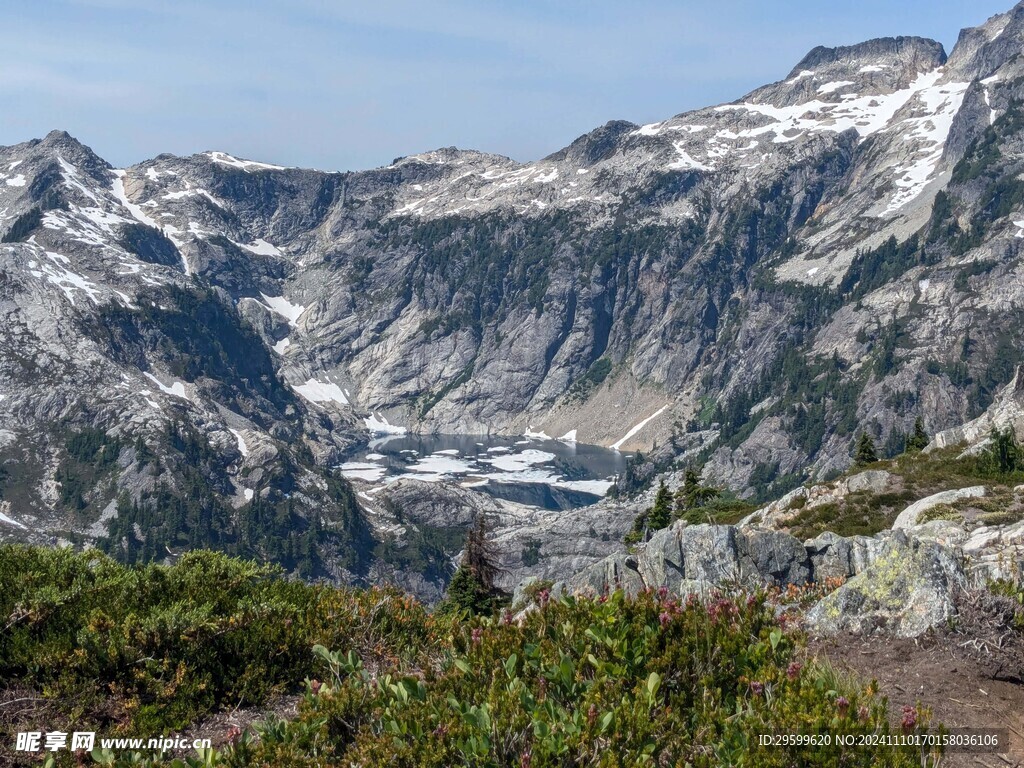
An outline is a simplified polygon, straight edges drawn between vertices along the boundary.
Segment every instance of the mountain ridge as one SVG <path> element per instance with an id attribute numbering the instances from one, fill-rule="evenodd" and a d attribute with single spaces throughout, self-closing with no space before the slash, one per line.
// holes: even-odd
<path id="1" fill-rule="evenodd" d="M 919 416 L 934 433 L 978 418 L 1024 357 L 1014 333 L 1021 316 L 1020 248 L 1024 195 L 1016 176 L 1024 166 L 1019 103 L 1024 96 L 1024 3 L 962 35 L 950 54 L 925 38 L 892 38 L 809 52 L 789 76 L 735 100 L 645 125 L 613 120 L 530 164 L 472 150 L 437 148 L 367 171 L 324 172 L 246 160 L 215 150 L 184 157 L 167 154 L 118 170 L 63 131 L 0 150 L 0 312 L 7 324 L 0 367 L 0 460 L 19 476 L 2 514 L 45 535 L 91 543 L 115 520 L 119 539 L 106 545 L 123 552 L 186 546 L 192 513 L 223 533 L 225 544 L 329 576 L 367 572 L 370 527 L 335 469 L 369 431 L 576 435 L 580 441 L 647 453 L 643 477 L 683 462 L 700 463 L 707 479 L 761 499 L 848 468 L 854 435 L 864 430 L 893 450 Z M 162 523 L 155 511 L 192 487 L 218 501 Z M 319 542 L 333 529 L 333 551 L 293 540 L 291 554 L 268 542 L 288 526 Z M 89 432 L 104 445 L 82 462 L 71 451 Z M 152 466 L 151 452 L 170 468 L 167 489 Z M 143 517 L 167 536 L 147 543 Z M 200 460 L 202 478 L 188 471 L 189 456 Z M 253 516 L 261 534 L 245 541 Z"/>

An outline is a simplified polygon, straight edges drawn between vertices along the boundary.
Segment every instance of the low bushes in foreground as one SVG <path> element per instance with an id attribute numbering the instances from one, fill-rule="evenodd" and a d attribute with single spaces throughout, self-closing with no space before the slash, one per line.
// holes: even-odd
<path id="1" fill-rule="evenodd" d="M 874 696 L 871 687 L 841 680 L 828 668 L 801 661 L 799 635 L 785 630 L 763 594 L 681 602 L 662 591 L 629 599 L 618 593 L 600 598 L 547 601 L 519 622 L 505 614 L 456 626 L 444 643 L 444 662 L 435 668 L 368 670 L 356 655 L 317 649 L 327 668 L 326 681 L 309 683 L 294 722 L 264 724 L 256 738 L 245 736 L 218 758 L 226 766 L 329 765 L 470 766 L 654 766 L 921 765 L 921 754 L 915 749 L 880 750 L 827 748 L 787 749 L 760 745 L 760 734 L 890 734 L 885 703 Z"/>
<path id="2" fill-rule="evenodd" d="M 310 648 L 317 643 L 356 649 L 365 656 L 390 661 L 403 655 L 415 656 L 428 646 L 428 612 L 408 597 L 393 591 L 340 589 L 283 579 L 277 569 L 203 550 L 189 553 L 174 565 L 125 566 L 94 550 L 83 553 L 68 550 L 2 545 L 0 555 L 0 679 L 9 687 L 15 684 L 39 691 L 68 719 L 118 733 L 159 733 L 183 727 L 219 707 L 253 706 L 275 693 L 295 690 L 316 668 Z"/>
<path id="3" fill-rule="evenodd" d="M 801 633 L 791 629 L 775 598 L 762 594 L 719 595 L 682 601 L 664 592 L 552 600 L 542 591 L 535 609 L 518 618 L 503 610 L 489 616 L 431 615 L 413 601 L 391 592 L 338 589 L 286 581 L 259 566 L 208 553 L 193 553 L 173 566 L 125 567 L 95 553 L 0 547 L 0 599 L 8 619 L 0 652 L 0 674 L 73 704 L 87 718 L 103 710 L 119 712 L 106 726 L 139 735 L 176 727 L 220 707 L 250 706 L 279 691 L 302 691 L 294 720 L 267 719 L 220 749 L 185 757 L 95 753 L 94 760 L 111 765 L 291 766 L 642 766 L 921 766 L 920 751 L 908 747 L 881 749 L 834 746 L 836 734 L 900 734 L 873 688 L 845 678 L 805 657 Z M 831 734 L 829 747 L 763 747 L 761 734 Z M 928 713 L 912 708 L 903 715 L 907 730 L 925 726 Z M 76 764 L 66 751 L 56 764 Z"/>

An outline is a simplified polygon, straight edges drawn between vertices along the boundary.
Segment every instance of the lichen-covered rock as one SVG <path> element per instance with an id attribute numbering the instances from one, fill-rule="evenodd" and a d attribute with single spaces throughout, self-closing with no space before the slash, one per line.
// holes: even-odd
<path id="1" fill-rule="evenodd" d="M 961 525 L 952 520 L 937 519 L 918 525 L 909 530 L 914 539 L 932 541 L 949 548 L 961 547 L 968 539 L 968 534 Z"/>
<path id="2" fill-rule="evenodd" d="M 871 565 L 834 592 L 824 598 L 807 613 L 806 622 L 811 631 L 820 635 L 833 635 L 845 632 L 867 633 L 880 632 L 902 637 L 915 637 L 947 621 L 955 615 L 954 595 L 956 590 L 966 588 L 967 581 L 961 564 L 949 550 L 933 542 L 913 540 L 900 533 L 887 538 L 881 551 Z"/>

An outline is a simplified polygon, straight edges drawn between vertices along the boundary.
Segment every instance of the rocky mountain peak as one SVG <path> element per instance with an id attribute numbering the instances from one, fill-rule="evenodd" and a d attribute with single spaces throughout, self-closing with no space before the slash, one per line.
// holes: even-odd
<path id="1" fill-rule="evenodd" d="M 442 164 L 493 162 L 501 163 L 511 161 L 508 157 L 500 155 L 471 150 L 460 149 L 454 146 L 448 146 L 412 155 L 399 157 L 392 161 L 392 166 L 419 164 L 423 165 Z"/>
<path id="2" fill-rule="evenodd" d="M 34 148 L 36 152 L 62 157 L 68 162 L 85 167 L 90 170 L 107 170 L 112 167 L 89 147 L 64 130 L 51 130 Z"/>
<path id="3" fill-rule="evenodd" d="M 862 68 L 874 65 L 884 67 L 901 67 L 913 74 L 929 71 L 945 63 L 947 57 L 943 47 L 939 42 L 927 38 L 899 36 L 872 39 L 854 45 L 833 47 L 818 46 L 811 50 L 794 68 L 786 79 L 791 80 L 806 70 L 824 69 L 836 74 L 858 74 Z"/>
<path id="4" fill-rule="evenodd" d="M 42 142 L 56 143 L 69 142 L 78 142 L 66 130 L 58 129 L 53 129 L 44 138 Z"/>
<path id="5" fill-rule="evenodd" d="M 988 78 L 998 69 L 1019 56 L 1024 35 L 1024 3 L 1019 3 L 1007 13 L 995 15 L 979 26 L 963 29 L 951 54 L 947 70 L 966 80 L 983 79 Z"/>
<path id="6" fill-rule="evenodd" d="M 623 136 L 636 130 L 638 126 L 632 122 L 621 120 L 612 120 L 600 127 L 578 138 L 568 147 L 545 158 L 546 161 L 569 161 L 581 166 L 588 166 L 609 158 L 617 150 L 620 140 Z"/>
<path id="7" fill-rule="evenodd" d="M 889 37 L 870 40 L 855 45 L 834 47 L 819 46 L 813 49 L 797 64 L 784 81 L 763 87 L 746 96 L 744 101 L 781 106 L 790 106 L 812 102 L 841 102 L 851 94 L 887 94 L 910 87 L 921 75 L 933 72 L 946 62 L 946 54 L 941 44 L 933 40 L 917 37 Z"/>

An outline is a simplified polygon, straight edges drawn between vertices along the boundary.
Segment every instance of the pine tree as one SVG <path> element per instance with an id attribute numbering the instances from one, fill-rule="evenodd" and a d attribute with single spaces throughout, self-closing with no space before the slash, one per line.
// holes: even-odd
<path id="1" fill-rule="evenodd" d="M 466 544 L 460 564 L 449 583 L 443 607 L 449 610 L 466 611 L 473 613 L 487 613 L 493 609 L 500 594 L 495 582 L 500 571 L 497 548 L 487 538 L 486 522 L 483 515 L 478 515 L 467 535 Z"/>
<path id="2" fill-rule="evenodd" d="M 1024 458 L 1012 427 L 1008 427 L 1004 430 L 993 428 L 990 439 L 990 444 L 980 456 L 981 470 L 989 474 L 1008 474 L 1020 469 L 1024 469 Z"/>
<path id="3" fill-rule="evenodd" d="M 884 458 L 890 458 L 899 455 L 908 451 L 908 441 L 910 437 L 900 429 L 894 427 L 889 433 L 884 444 L 880 455 Z"/>
<path id="4" fill-rule="evenodd" d="M 672 494 L 662 480 L 656 495 L 654 505 L 648 516 L 648 526 L 650 530 L 659 530 L 668 526 L 671 521 L 673 504 L 672 501 Z"/>
<path id="5" fill-rule="evenodd" d="M 864 465 L 873 463 L 878 460 L 874 441 L 867 432 L 862 432 L 858 442 L 855 454 L 855 461 L 857 465 Z"/>
<path id="6" fill-rule="evenodd" d="M 703 507 L 720 496 L 722 491 L 714 487 L 702 484 L 699 473 L 694 468 L 688 468 L 685 473 L 683 486 L 677 493 L 675 498 L 676 510 L 676 515 L 681 517 L 692 510 Z"/>
<path id="7" fill-rule="evenodd" d="M 930 441 L 928 435 L 923 426 L 923 421 L 921 417 L 916 417 L 912 434 L 907 437 L 905 445 L 906 452 L 918 452 L 924 449 Z"/>

